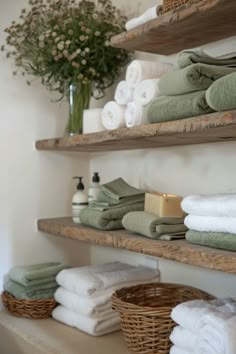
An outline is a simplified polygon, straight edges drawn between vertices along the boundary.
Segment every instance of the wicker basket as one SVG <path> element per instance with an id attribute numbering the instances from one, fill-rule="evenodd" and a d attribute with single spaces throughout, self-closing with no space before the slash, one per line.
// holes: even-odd
<path id="1" fill-rule="evenodd" d="M 189 2 L 191 0 L 163 0 L 163 6 L 162 13 L 165 13 L 175 9 L 182 5 L 183 5 Z"/>
<path id="2" fill-rule="evenodd" d="M 56 306 L 56 302 L 54 298 L 35 300 L 22 300 L 24 299 L 19 300 L 7 292 L 5 291 L 1 295 L 3 304 L 8 311 L 13 315 L 18 317 L 22 317 L 32 319 L 45 319 L 50 317 L 53 310 Z"/>
<path id="3" fill-rule="evenodd" d="M 139 285 L 121 289 L 115 292 L 112 297 L 112 302 L 113 308 L 119 312 L 121 321 L 121 327 L 130 353 L 149 354 L 169 354 L 171 344 L 169 336 L 175 324 L 170 317 L 171 310 L 179 303 L 195 299 L 204 299 L 208 300 L 214 297 L 200 290 L 187 286 L 183 285 L 159 283 L 153 283 L 151 284 Z"/>

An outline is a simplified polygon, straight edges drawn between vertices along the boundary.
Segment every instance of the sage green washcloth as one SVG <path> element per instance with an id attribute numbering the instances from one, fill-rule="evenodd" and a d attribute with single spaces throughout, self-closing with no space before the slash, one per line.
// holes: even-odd
<path id="1" fill-rule="evenodd" d="M 14 281 L 22 285 L 27 286 L 39 285 L 45 283 L 49 283 L 54 281 L 57 274 L 62 270 L 68 266 L 58 262 L 47 262 L 49 263 L 44 263 L 25 266 L 20 266 L 14 267 L 10 270 L 9 274 L 9 278 Z"/>
<path id="2" fill-rule="evenodd" d="M 227 110 L 236 109 L 236 73 L 235 73 L 228 75 L 214 82 L 209 88 L 206 93 L 206 99 L 209 106 L 213 109 L 217 111 L 223 111 Z"/>
<path id="3" fill-rule="evenodd" d="M 7 281 L 6 279 L 4 286 L 4 290 L 8 292 L 18 299 L 39 299 L 52 298 L 55 292 L 58 287 L 58 285 L 55 280 L 53 282 L 42 284 L 44 285 L 24 286 L 22 285 L 9 279 Z"/>
<path id="4" fill-rule="evenodd" d="M 139 203 L 122 207 L 113 208 L 103 211 L 97 210 L 89 207 L 81 210 L 80 217 L 81 223 L 103 230 L 110 230 L 121 229 L 123 228 L 122 223 L 122 219 L 124 215 L 132 211 L 139 211 L 144 210 L 144 202 L 139 202 Z"/>
<path id="5" fill-rule="evenodd" d="M 145 192 L 141 190 L 129 185 L 129 184 L 125 182 L 122 178 L 118 178 L 108 183 L 104 184 L 100 187 L 102 192 L 103 192 L 103 199 L 102 201 L 110 203 L 115 200 L 119 201 L 120 199 L 133 196 L 136 196 L 144 193 Z"/>
<path id="6" fill-rule="evenodd" d="M 205 91 L 200 91 L 192 93 L 178 96 L 171 96 L 161 97 L 152 101 L 147 108 L 148 110 L 147 116 L 150 123 L 154 123 L 170 121 L 192 117 L 210 113 L 214 111 L 209 107 L 206 101 L 205 95 Z"/>
<path id="7" fill-rule="evenodd" d="M 145 195 L 144 193 L 137 195 L 132 196 L 123 198 L 119 200 L 115 200 L 110 198 L 110 203 L 103 201 L 105 198 L 102 198 L 104 194 L 103 192 L 100 192 L 97 200 L 96 201 L 92 201 L 90 205 L 93 209 L 96 209 L 102 211 L 107 210 L 111 208 L 114 208 L 127 206 L 139 203 L 140 202 L 144 202 Z"/>
<path id="8" fill-rule="evenodd" d="M 220 78 L 236 71 L 236 68 L 232 68 L 217 66 L 202 64 L 195 64 L 179 70 L 174 70 L 164 75 L 160 80 L 158 84 L 161 96 L 165 96 L 180 95 L 188 93 L 197 91 L 206 90 L 212 83 Z"/>
<path id="9" fill-rule="evenodd" d="M 236 234 L 224 233 L 204 232 L 200 232 L 192 230 L 189 230 L 186 234 L 186 238 L 188 242 L 199 245 L 205 246 L 232 251 L 236 251 Z"/>
<path id="10" fill-rule="evenodd" d="M 159 218 L 155 216 L 144 211 L 139 212 L 131 212 L 125 215 L 122 221 L 123 227 L 129 231 L 138 233 L 151 238 L 157 239 L 161 239 L 162 235 L 178 233 L 182 232 L 183 233 L 187 231 L 187 229 L 183 222 L 184 222 L 184 218 L 171 218 L 163 217 Z"/>

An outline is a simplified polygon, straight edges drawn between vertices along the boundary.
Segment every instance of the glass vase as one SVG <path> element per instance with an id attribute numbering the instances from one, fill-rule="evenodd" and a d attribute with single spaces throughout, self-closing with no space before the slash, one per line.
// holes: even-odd
<path id="1" fill-rule="evenodd" d="M 66 127 L 65 134 L 68 135 L 83 134 L 83 111 L 89 108 L 89 104 L 91 95 L 91 83 L 74 82 L 76 83 L 70 83 L 68 87 L 67 98 L 68 96 L 69 110 L 69 116 L 68 121 Z"/>

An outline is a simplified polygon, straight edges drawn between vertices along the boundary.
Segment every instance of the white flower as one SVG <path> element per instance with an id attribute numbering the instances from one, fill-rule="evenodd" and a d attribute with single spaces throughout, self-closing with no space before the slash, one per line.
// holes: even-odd
<path id="1" fill-rule="evenodd" d="M 71 43 L 70 39 L 69 41 L 68 39 L 65 43 L 66 46 L 68 47 Z"/>
<path id="2" fill-rule="evenodd" d="M 80 74 L 76 77 L 79 79 L 83 79 L 84 75 L 82 74 Z"/>
<path id="3" fill-rule="evenodd" d="M 57 55 L 57 51 L 55 50 L 53 50 L 52 53 L 53 56 L 56 56 Z"/>
<path id="4" fill-rule="evenodd" d="M 84 65 L 88 64 L 87 63 L 87 61 L 85 59 L 80 62 Z"/>
<path id="5" fill-rule="evenodd" d="M 39 48 L 44 48 L 45 44 L 44 46 L 44 42 L 39 42 Z"/>
<path id="6" fill-rule="evenodd" d="M 57 47 L 59 50 L 63 50 L 64 48 L 64 42 L 62 41 L 58 43 L 57 46 Z"/>
<path id="7" fill-rule="evenodd" d="M 68 57 L 68 53 L 69 54 L 67 50 L 64 50 L 63 53 L 64 57 Z"/>
<path id="8" fill-rule="evenodd" d="M 90 50 L 87 46 L 85 49 L 86 54 L 87 53 L 91 52 L 90 51 Z"/>
<path id="9" fill-rule="evenodd" d="M 98 16 L 95 12 L 92 16 L 94 20 L 95 18 L 95 20 L 98 19 Z"/>
<path id="10" fill-rule="evenodd" d="M 96 37 L 100 36 L 102 34 L 98 31 L 96 31 L 95 34 Z"/>
<path id="11" fill-rule="evenodd" d="M 80 41 L 83 41 L 87 38 L 83 35 L 82 35 L 79 37 Z"/>
<path id="12" fill-rule="evenodd" d="M 43 34 L 42 33 L 39 37 L 39 41 L 41 42 L 44 41 L 45 38 Z"/>
<path id="13" fill-rule="evenodd" d="M 80 54 L 81 53 L 81 49 L 79 47 L 76 51 L 77 54 Z"/>
<path id="14" fill-rule="evenodd" d="M 106 47 L 110 46 L 110 43 L 107 39 L 104 44 L 105 44 Z"/>
<path id="15" fill-rule="evenodd" d="M 56 32 L 52 32 L 52 37 L 56 37 L 57 35 L 57 33 Z"/>

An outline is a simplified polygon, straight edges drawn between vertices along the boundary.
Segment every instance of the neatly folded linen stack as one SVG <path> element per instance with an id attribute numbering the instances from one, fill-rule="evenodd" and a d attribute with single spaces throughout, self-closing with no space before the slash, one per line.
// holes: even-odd
<path id="1" fill-rule="evenodd" d="M 58 286 L 56 279 L 57 274 L 62 270 L 66 268 L 65 264 L 54 262 L 46 263 L 25 266 L 20 266 L 12 268 L 8 274 L 5 281 L 4 286 L 4 290 L 11 294 L 17 299 L 39 299 L 52 298 Z"/>
<path id="2" fill-rule="evenodd" d="M 100 187 L 100 191 L 96 201 L 92 202 L 89 207 L 85 208 L 81 211 L 80 216 L 81 223 L 83 223 L 96 228 L 104 230 L 121 229 L 123 228 L 122 223 L 122 219 L 128 212 L 135 211 L 140 211 L 144 210 L 144 191 L 138 189 L 127 184 L 121 177 L 110 182 L 105 184 Z"/>
<path id="3" fill-rule="evenodd" d="M 185 219 L 185 225 L 190 229 L 186 235 L 186 239 L 192 243 L 227 250 L 236 251 L 236 194 L 219 194 L 217 195 L 195 195 L 184 198 L 181 205 L 184 211 L 189 214 Z"/>
<path id="4" fill-rule="evenodd" d="M 236 353 L 236 342 L 235 338 L 236 324 L 236 300 L 229 298 L 227 299 L 218 299 L 210 301 L 196 300 L 183 303 L 178 305 L 172 310 L 171 317 L 178 325 L 178 326 L 174 328 L 170 336 L 170 339 L 174 345 L 170 350 L 170 354 L 232 354 Z"/>
<path id="5" fill-rule="evenodd" d="M 131 286 L 140 283 L 156 282 L 159 281 L 159 271 L 153 270 L 143 267 L 135 267 L 118 262 L 114 262 L 96 266 L 89 266 L 64 270 L 58 274 L 57 281 L 60 286 L 55 294 L 55 299 L 60 305 L 52 313 L 53 318 L 70 326 L 74 327 L 91 335 L 98 336 L 107 334 L 116 331 L 120 329 L 120 322 L 119 317 L 116 312 L 112 310 L 111 297 L 114 291 L 123 287 Z"/>

